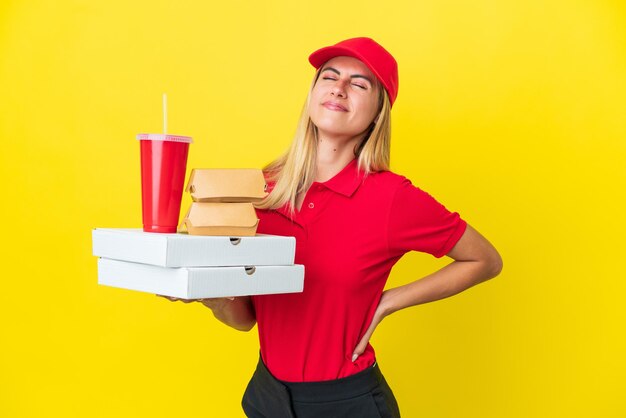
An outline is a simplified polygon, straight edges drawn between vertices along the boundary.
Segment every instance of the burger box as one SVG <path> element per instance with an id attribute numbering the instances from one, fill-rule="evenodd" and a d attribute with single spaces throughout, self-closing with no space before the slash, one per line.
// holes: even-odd
<path id="1" fill-rule="evenodd" d="M 193 169 L 185 190 L 190 193 L 194 202 L 220 202 L 227 203 L 248 202 L 248 203 L 261 201 L 267 194 L 266 192 L 267 186 L 261 169 L 235 169 Z"/>
<path id="2" fill-rule="evenodd" d="M 102 258 L 98 259 L 98 284 L 162 295 L 188 299 L 286 293 L 295 293 L 303 291 L 304 274 L 304 265 L 276 266 L 243 266 L 221 267 L 191 267 L 169 268 L 130 262 Z"/>
<path id="3" fill-rule="evenodd" d="M 267 187 L 262 171 L 258 169 L 193 169 L 185 190 L 190 193 L 193 201 L 178 230 L 186 230 L 191 235 L 248 236 L 254 236 L 259 222 L 252 203 L 260 201 L 267 195 L 266 191 Z"/>
<path id="4" fill-rule="evenodd" d="M 255 266 L 272 265 L 290 265 L 294 264 L 296 243 L 295 237 L 259 234 L 252 236 L 195 236 L 182 233 L 159 233 L 145 232 L 140 229 L 119 229 L 97 228 L 92 230 L 93 256 L 165 267 L 198 267 L 251 265 Z"/>
<path id="5" fill-rule="evenodd" d="M 179 231 L 187 230 L 189 235 L 228 236 L 255 236 L 259 221 L 257 217 L 252 203 L 225 203 L 203 202 L 192 202 L 192 203 L 180 226 Z"/>

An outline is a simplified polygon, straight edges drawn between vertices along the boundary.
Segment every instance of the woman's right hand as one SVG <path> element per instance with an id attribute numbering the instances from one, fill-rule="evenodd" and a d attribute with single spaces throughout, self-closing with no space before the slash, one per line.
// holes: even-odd
<path id="1" fill-rule="evenodd" d="M 234 300 L 234 297 L 209 298 L 197 299 L 186 299 L 168 296 L 162 295 L 156 295 L 156 296 L 165 298 L 173 302 L 180 301 L 184 303 L 200 302 L 201 303 L 212 310 L 219 310 L 223 309 L 225 305 L 229 302 Z"/>
<path id="2" fill-rule="evenodd" d="M 184 299 L 175 297 L 160 295 L 156 295 L 162 297 L 174 302 L 179 301 L 184 303 L 199 302 L 211 309 L 213 314 L 218 320 L 231 327 L 241 331 L 248 331 L 252 329 L 256 323 L 256 318 L 254 308 L 250 296 L 229 297 L 194 299 Z"/>

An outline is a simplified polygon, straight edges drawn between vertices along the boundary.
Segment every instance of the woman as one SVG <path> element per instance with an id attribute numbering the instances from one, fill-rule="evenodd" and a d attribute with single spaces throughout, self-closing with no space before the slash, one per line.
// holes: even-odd
<path id="1" fill-rule="evenodd" d="M 287 152 L 264 169 L 271 194 L 256 208 L 259 221 L 258 233 L 296 236 L 295 264 L 305 264 L 305 285 L 302 293 L 201 300 L 219 320 L 236 329 L 249 330 L 258 323 L 261 359 L 241 401 L 247 417 L 400 417 L 398 405 L 375 360 L 375 354 L 369 340 L 378 324 L 388 315 L 398 310 L 448 297 L 499 274 L 503 262 L 494 247 L 455 212 L 451 212 L 404 177 L 389 171 L 390 145 L 390 111 L 398 92 L 397 62 L 384 48 L 370 38 L 352 38 L 314 52 L 309 58 L 316 71 L 294 140 Z M 412 283 L 383 291 L 390 270 L 403 254 L 411 250 L 430 253 L 436 257 L 448 256 L 455 260 L 438 271 Z"/>

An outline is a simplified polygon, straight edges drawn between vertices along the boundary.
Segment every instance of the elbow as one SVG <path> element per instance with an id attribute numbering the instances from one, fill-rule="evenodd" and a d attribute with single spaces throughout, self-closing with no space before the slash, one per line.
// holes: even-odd
<path id="1" fill-rule="evenodd" d="M 501 257 L 497 251 L 494 249 L 486 253 L 485 253 L 481 259 L 477 260 L 480 265 L 480 273 L 478 273 L 477 284 L 494 278 L 500 274 L 502 270 L 503 266 L 503 262 Z"/>
<path id="2" fill-rule="evenodd" d="M 488 271 L 489 277 L 487 278 L 493 278 L 499 275 L 501 272 L 503 268 L 503 261 L 499 253 L 495 252 L 495 254 L 491 257 L 489 262 L 488 263 L 489 268 Z"/>
<path id="3" fill-rule="evenodd" d="M 256 321 L 253 321 L 247 324 L 241 324 L 234 328 L 238 330 L 238 331 L 247 332 L 251 331 L 254 327 L 256 323 Z"/>

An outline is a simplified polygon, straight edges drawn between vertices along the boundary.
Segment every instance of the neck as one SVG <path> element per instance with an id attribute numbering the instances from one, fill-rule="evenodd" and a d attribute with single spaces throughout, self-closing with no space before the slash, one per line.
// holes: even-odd
<path id="1" fill-rule="evenodd" d="M 345 139 L 322 136 L 319 137 L 317 149 L 316 181 L 320 182 L 324 182 L 332 178 L 338 173 L 351 161 L 355 158 L 354 151 L 365 135 L 361 135 L 347 140 Z"/>

